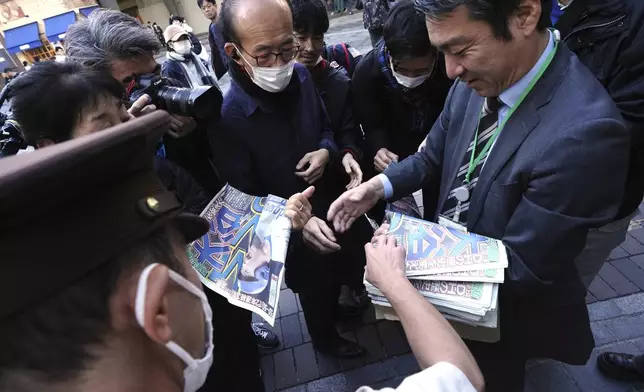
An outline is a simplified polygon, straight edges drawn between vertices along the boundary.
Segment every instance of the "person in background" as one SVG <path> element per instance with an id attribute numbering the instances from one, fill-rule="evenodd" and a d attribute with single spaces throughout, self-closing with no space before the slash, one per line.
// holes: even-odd
<path id="1" fill-rule="evenodd" d="M 322 217 L 332 198 L 325 177 L 331 175 L 329 165 L 340 159 L 334 135 L 323 104 L 309 72 L 294 61 L 300 49 L 294 36 L 291 4 L 286 0 L 239 0 L 224 2 L 220 16 L 232 83 L 224 101 L 221 126 L 210 134 L 215 153 L 217 168 L 224 181 L 248 194 L 261 195 L 273 194 L 279 196 L 300 191 L 310 184 L 316 185 L 316 192 L 312 204 L 316 215 Z M 341 337 L 335 329 L 334 322 L 337 312 L 342 264 L 330 254 L 342 249 L 332 231 L 322 219 L 311 219 L 302 232 L 308 243 L 317 243 L 316 252 L 304 243 L 301 238 L 292 238 L 286 269 L 286 278 L 289 288 L 298 293 L 313 344 L 318 350 L 341 357 L 361 355 L 365 350 L 357 344 Z"/>
<path id="2" fill-rule="evenodd" d="M 57 46 L 55 49 L 56 56 L 55 57 L 55 61 L 58 62 L 64 62 L 66 58 L 64 49 L 60 46 Z"/>
<path id="3" fill-rule="evenodd" d="M 441 113 L 452 82 L 446 74 L 444 58 L 429 40 L 424 17 L 415 10 L 412 2 L 404 2 L 392 8 L 385 22 L 384 29 L 384 38 L 372 51 L 365 55 L 357 67 L 353 77 L 353 90 L 356 117 L 364 132 L 366 140 L 365 159 L 367 179 L 381 172 L 389 165 L 414 154 Z M 435 204 L 428 192 L 423 192 L 424 206 L 431 206 Z M 373 213 L 377 221 L 381 221 L 384 205 L 380 205 Z"/>
<path id="4" fill-rule="evenodd" d="M 613 222 L 601 228 L 590 230 L 584 250 L 575 261 L 584 285 L 588 288 L 613 250 L 624 241 L 631 220 L 637 212 L 644 193 L 644 31 L 641 27 L 644 23 L 644 3 L 637 0 L 613 0 L 609 1 L 585 0 L 566 1 L 560 0 L 563 13 L 555 26 L 560 31 L 564 41 L 604 87 L 617 106 L 630 129 L 631 141 L 630 164 L 621 207 Z M 636 357 L 629 354 L 606 352 L 598 356 L 597 365 L 602 372 L 610 377 L 630 382 L 635 378 L 642 380 L 644 373 L 644 356 Z"/>
<path id="5" fill-rule="evenodd" d="M 211 22 L 209 26 L 209 45 L 211 52 L 210 57 L 212 68 L 218 80 L 219 79 L 228 72 L 228 57 L 224 49 L 224 41 L 218 21 L 218 12 L 216 0 L 197 0 L 197 4 L 202 11 L 205 17 Z"/>
<path id="6" fill-rule="evenodd" d="M 324 35 L 329 27 L 329 18 L 322 0 L 291 0 L 295 34 L 300 48 L 296 60 L 307 68 L 310 72 L 317 90 L 321 97 L 330 119 L 336 142 L 342 154 L 341 167 L 337 164 L 329 167 L 337 173 L 327 178 L 328 186 L 337 197 L 346 189 L 350 189 L 362 183 L 362 171 L 359 163 L 362 158 L 363 135 L 353 115 L 353 97 L 351 91 L 351 81 L 346 70 L 334 62 L 330 62 L 321 57 L 324 50 Z M 367 220 L 363 219 L 360 225 L 356 227 L 342 239 L 342 249 L 334 256 L 345 259 L 347 278 L 343 283 L 352 289 L 350 293 L 341 296 L 340 316 L 358 315 L 369 303 L 363 280 L 365 260 L 362 245 L 371 238 L 372 230 Z M 325 247 L 319 247 L 315 241 L 313 247 L 323 252 L 329 250 Z M 321 219 L 313 216 L 313 220 Z"/>
<path id="7" fill-rule="evenodd" d="M 589 229 L 601 227 L 614 219 L 622 199 L 629 157 L 630 135 L 617 107 L 603 87 L 560 39 L 558 31 L 549 29 L 551 1 L 531 0 L 508 0 L 492 3 L 487 0 L 415 0 L 416 9 L 425 14 L 429 39 L 444 52 L 448 76 L 458 79 L 447 98 L 443 112 L 429 133 L 424 149 L 387 169 L 380 175 L 347 192 L 330 207 L 328 218 L 333 219 L 336 230 L 342 231 L 380 199 L 396 200 L 424 187 L 434 193 L 439 201 L 430 218 L 474 233 L 502 240 L 507 251 L 508 267 L 498 295 L 499 309 L 500 341 L 493 343 L 468 341 L 467 345 L 482 370 L 488 391 L 523 391 L 526 360 L 534 358 L 548 358 L 576 365 L 586 364 L 593 350 L 594 342 L 585 300 L 586 291 L 575 265 L 575 259 L 583 249 Z"/>
<path id="8" fill-rule="evenodd" d="M 209 391 L 201 388 L 213 363 L 213 348 L 220 349 L 213 327 L 214 319 L 223 317 L 211 310 L 199 279 L 187 258 L 186 245 L 208 233 L 210 223 L 201 217 L 183 212 L 181 200 L 155 177 L 152 152 L 169 116 L 156 112 L 136 128 L 119 128 L 96 133 L 27 154 L 6 159 L 0 167 L 0 223 L 3 272 L 0 276 L 0 293 L 6 300 L 0 303 L 0 391 L 79 392 L 109 391 L 132 392 L 149 391 L 182 392 Z M 310 215 L 310 207 L 304 195 L 296 195 L 287 202 L 285 214 L 297 229 Z M 24 251 L 32 246 L 35 237 L 44 248 L 31 252 Z M 32 277 L 29 269 L 35 266 L 41 272 Z M 34 286 L 26 291 L 25 284 Z"/>
<path id="9" fill-rule="evenodd" d="M 334 15 L 342 13 L 347 10 L 346 9 L 345 4 L 345 0 L 333 0 L 333 11 L 330 15 Z"/>
<path id="10" fill-rule="evenodd" d="M 641 27 L 644 23 L 644 2 L 633 0 L 613 0 L 609 1 L 591 0 L 562 1 L 560 1 L 564 11 L 556 26 L 561 31 L 562 39 L 604 87 L 616 104 L 628 126 L 631 134 L 631 147 L 629 167 L 622 204 L 613 222 L 603 227 L 590 231 L 584 251 L 579 255 L 576 264 L 585 286 L 589 286 L 613 250 L 625 240 L 630 221 L 635 216 L 644 195 L 644 31 Z"/>
<path id="11" fill-rule="evenodd" d="M 171 26 L 177 26 L 183 29 L 187 34 L 192 45 L 192 52 L 198 55 L 203 51 L 202 46 L 197 36 L 193 33 L 193 29 L 185 22 L 185 18 L 176 16 L 173 16 Z M 164 38 L 167 44 L 167 39 L 166 39 L 164 35 Z"/>
<path id="12" fill-rule="evenodd" d="M 32 68 L 32 64 L 31 66 L 27 61 L 23 61 L 22 63 L 25 70 L 26 71 L 30 70 Z"/>
<path id="13" fill-rule="evenodd" d="M 383 27 L 389 11 L 389 4 L 387 0 L 362 0 L 363 4 L 363 18 L 364 28 L 368 30 L 372 45 L 375 49 L 377 43 L 379 42 L 383 34 Z"/>
<path id="14" fill-rule="evenodd" d="M 194 88 L 200 86 L 217 86 L 215 79 L 215 75 L 210 71 L 207 64 L 192 51 L 194 47 L 188 33 L 179 26 L 174 24 L 167 27 L 164 32 L 164 38 L 167 42 L 168 50 L 166 53 L 166 59 L 162 66 L 161 73 L 165 77 L 179 81 L 182 86 L 188 88 Z"/>
<path id="15" fill-rule="evenodd" d="M 193 32 L 193 29 L 185 22 L 185 18 L 180 16 L 173 16 L 169 19 L 171 20 L 171 25 L 178 25 L 183 28 L 186 32 L 191 33 Z"/>
<path id="16" fill-rule="evenodd" d="M 5 85 L 6 85 L 20 75 L 21 73 L 16 71 L 12 68 L 7 67 L 7 68 L 4 69 L 4 73 Z"/>
<path id="17" fill-rule="evenodd" d="M 167 45 L 163 37 L 163 31 L 159 25 L 155 22 L 153 22 L 152 25 L 153 32 L 154 32 L 157 38 L 159 43 L 163 46 Z"/>

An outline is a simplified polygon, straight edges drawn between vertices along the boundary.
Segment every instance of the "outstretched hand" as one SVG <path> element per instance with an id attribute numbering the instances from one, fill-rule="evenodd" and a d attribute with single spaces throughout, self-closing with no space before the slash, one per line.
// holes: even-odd
<path id="1" fill-rule="evenodd" d="M 328 211 L 327 219 L 333 223 L 335 231 L 341 233 L 345 232 L 350 228 L 354 221 L 372 208 L 380 199 L 384 197 L 384 187 L 379 178 L 372 178 L 371 180 L 343 193 L 337 200 L 333 202 Z"/>

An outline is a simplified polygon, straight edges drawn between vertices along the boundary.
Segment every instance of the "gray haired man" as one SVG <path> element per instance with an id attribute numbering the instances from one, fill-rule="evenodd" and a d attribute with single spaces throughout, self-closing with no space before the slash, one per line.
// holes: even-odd
<path id="1" fill-rule="evenodd" d="M 160 75 L 161 65 L 156 62 L 155 57 L 161 46 L 154 32 L 127 14 L 110 10 L 96 10 L 86 19 L 80 20 L 68 28 L 65 40 L 67 60 L 102 69 L 124 85 L 128 94 L 142 75 Z M 216 348 L 214 356 L 214 364 L 202 391 L 223 390 L 263 391 L 263 386 L 259 371 L 259 361 L 256 343 L 256 333 L 251 329 L 249 312 L 231 305 L 222 297 L 206 289 L 206 293 L 214 315 L 214 337 Z M 219 181 L 213 170 L 206 128 L 191 118 L 173 115 L 171 130 L 175 136 L 164 135 L 163 141 L 166 157 L 174 161 L 191 173 L 202 186 L 213 194 L 219 189 Z M 141 115 L 157 109 L 152 105 L 142 105 Z M 224 380 L 231 380 L 228 386 Z"/>

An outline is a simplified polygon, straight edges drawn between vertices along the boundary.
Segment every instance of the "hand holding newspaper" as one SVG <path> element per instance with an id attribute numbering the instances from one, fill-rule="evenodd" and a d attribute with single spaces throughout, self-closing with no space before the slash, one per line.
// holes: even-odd
<path id="1" fill-rule="evenodd" d="M 279 300 L 280 288 L 284 271 L 284 266 L 290 235 L 291 221 L 283 215 L 287 200 L 271 195 L 264 197 L 249 196 L 227 185 L 212 200 L 201 215 L 210 221 L 210 229 L 208 233 L 188 246 L 188 253 L 192 265 L 199 274 L 202 282 L 206 287 L 227 298 L 230 303 L 258 314 L 270 324 L 274 324 Z"/>
<path id="2" fill-rule="evenodd" d="M 408 200 L 393 206 L 386 214 L 385 222 L 389 223 L 388 234 L 395 236 L 397 240 L 406 250 L 406 274 L 411 284 L 449 320 L 464 325 L 471 331 L 477 329 L 472 327 L 498 328 L 498 289 L 504 278 L 504 270 L 508 265 L 505 247 L 501 241 L 404 215 L 403 211 L 415 216 L 413 207 Z M 397 319 L 386 298 L 376 287 L 365 281 L 368 292 L 374 304 L 378 318 Z M 485 340 L 498 339 L 498 329 L 496 334 L 485 333 Z"/>

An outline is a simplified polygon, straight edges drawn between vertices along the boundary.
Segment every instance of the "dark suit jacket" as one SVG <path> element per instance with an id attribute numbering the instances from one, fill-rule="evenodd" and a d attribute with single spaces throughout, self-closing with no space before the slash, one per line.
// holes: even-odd
<path id="1" fill-rule="evenodd" d="M 629 159 L 629 135 L 618 110 L 606 92 L 593 76 L 564 45 L 560 44 L 554 60 L 527 98 L 507 123 L 488 158 L 472 196 L 468 218 L 468 231 L 503 240 L 508 252 L 509 262 L 505 283 L 500 286 L 501 344 L 528 357 L 548 357 L 572 363 L 585 363 L 594 345 L 584 301 L 585 293 L 573 261 L 583 248 L 588 230 L 608 223 L 614 218 L 621 201 Z M 440 211 L 463 160 L 466 149 L 473 138 L 483 99 L 459 81 L 452 87 L 443 112 L 428 135 L 427 148 L 385 171 L 393 186 L 395 198 L 403 197 L 418 189 L 430 186 L 438 193 L 438 211 Z"/>

